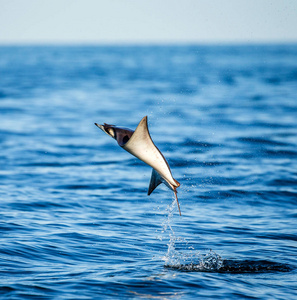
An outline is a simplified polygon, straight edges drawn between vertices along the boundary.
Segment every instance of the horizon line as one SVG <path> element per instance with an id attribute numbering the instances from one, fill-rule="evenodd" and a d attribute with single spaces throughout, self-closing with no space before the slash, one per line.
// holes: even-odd
<path id="1" fill-rule="evenodd" d="M 187 41 L 160 41 L 156 40 L 148 41 L 73 41 L 33 41 L 0 41 L 0 47 L 5 46 L 225 46 L 232 45 L 236 46 L 244 45 L 242 46 L 255 45 L 297 45 L 297 39 L 295 40 L 255 40 L 251 41 L 247 40 L 243 40 L 239 41 L 235 40 L 229 40 L 221 41 L 223 40 L 211 41 L 195 41 L 191 40 Z"/>

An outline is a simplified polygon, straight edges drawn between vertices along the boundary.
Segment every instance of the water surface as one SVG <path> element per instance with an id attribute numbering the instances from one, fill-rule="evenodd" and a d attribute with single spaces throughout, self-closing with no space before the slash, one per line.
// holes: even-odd
<path id="1" fill-rule="evenodd" d="M 152 298 L 157 299 L 296 299 L 297 233 L 297 45 L 254 45 L 250 46 L 198 46 L 28 47 L 0 47 L 0 54 L 0 254 L 0 294 L 3 299 L 113 299 L 119 297 L 126 299 Z M 169 162 L 174 176 L 182 185 L 178 190 L 182 216 L 178 215 L 173 193 L 165 187 L 158 187 L 151 196 L 146 196 L 151 172 L 149 167 L 118 147 L 116 142 L 95 127 L 94 122 L 120 125 L 134 129 L 146 114 L 152 138 Z"/>

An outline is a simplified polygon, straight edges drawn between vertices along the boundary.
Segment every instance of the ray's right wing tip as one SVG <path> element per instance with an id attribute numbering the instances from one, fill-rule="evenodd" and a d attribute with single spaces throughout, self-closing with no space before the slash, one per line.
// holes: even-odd
<path id="1" fill-rule="evenodd" d="M 176 183 L 176 187 L 179 187 L 181 185 L 178 181 L 174 179 L 175 183 Z"/>

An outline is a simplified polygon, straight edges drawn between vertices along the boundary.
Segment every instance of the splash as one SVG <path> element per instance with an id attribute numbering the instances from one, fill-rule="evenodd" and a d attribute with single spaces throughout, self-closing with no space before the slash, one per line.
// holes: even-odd
<path id="1" fill-rule="evenodd" d="M 169 241 L 167 245 L 168 249 L 166 254 L 163 258 L 166 267 L 175 268 L 181 269 L 187 271 L 217 271 L 223 267 L 223 261 L 222 257 L 215 252 L 211 250 L 207 254 L 202 254 L 198 251 L 184 238 L 178 237 L 175 233 L 171 224 L 174 210 L 177 204 L 175 198 L 170 205 L 168 205 L 166 210 L 167 214 L 166 218 L 162 223 L 162 235 L 158 237 L 162 241 L 165 233 L 169 230 Z"/>
<path id="2" fill-rule="evenodd" d="M 187 272 L 209 272 L 232 273 L 256 273 L 279 272 L 288 272 L 292 270 L 292 267 L 288 265 L 264 260 L 256 261 L 258 260 L 246 260 L 242 261 L 236 260 L 225 260 L 218 254 L 214 251 L 210 249 L 208 253 L 202 254 L 193 247 L 189 243 L 186 239 L 177 236 L 171 223 L 173 218 L 173 213 L 176 207 L 176 201 L 175 198 L 166 210 L 168 214 L 162 224 L 162 235 L 158 238 L 162 240 L 165 236 L 165 232 L 169 231 L 167 237 L 169 240 L 167 244 L 168 248 L 166 255 L 162 258 L 165 263 L 165 267 Z"/>
<path id="3" fill-rule="evenodd" d="M 186 241 L 186 247 L 182 247 L 179 245 L 177 250 L 177 242 L 181 241 L 181 239 L 171 235 L 168 245 L 167 255 L 164 257 L 165 265 L 166 267 L 175 268 L 186 271 L 199 271 L 203 272 L 210 271 L 216 271 L 220 270 L 223 266 L 223 260 L 221 256 L 212 250 L 205 254 L 201 254 L 200 252 L 195 250 L 193 246 L 188 246 L 188 242 L 183 239 L 182 240 L 185 244 Z"/>

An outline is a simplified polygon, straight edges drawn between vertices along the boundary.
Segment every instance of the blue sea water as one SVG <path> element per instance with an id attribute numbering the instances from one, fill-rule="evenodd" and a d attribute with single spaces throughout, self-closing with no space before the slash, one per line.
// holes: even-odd
<path id="1" fill-rule="evenodd" d="M 0 299 L 234 299 L 297 299 L 297 45 L 203 46 L 183 46 L 0 46 Z M 139 121 L 147 115 L 152 138 L 169 162 L 173 175 L 181 184 L 178 193 L 182 215 L 179 216 L 173 193 L 163 185 L 147 196 L 151 168 L 120 148 L 115 141 L 94 126 L 94 122 L 113 124 L 135 129 Z"/>

